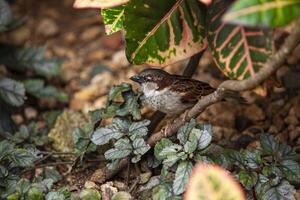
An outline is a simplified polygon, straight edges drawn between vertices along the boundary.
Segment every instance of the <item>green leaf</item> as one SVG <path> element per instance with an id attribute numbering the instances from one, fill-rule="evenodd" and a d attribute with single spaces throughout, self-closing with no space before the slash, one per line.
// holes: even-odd
<path id="1" fill-rule="evenodd" d="M 167 158 L 163 160 L 163 164 L 166 169 L 170 168 L 171 167 L 176 164 L 179 160 L 186 160 L 187 158 L 187 154 L 183 152 L 181 152 L 177 154 L 172 154 L 167 156 Z"/>
<path id="2" fill-rule="evenodd" d="M 254 169 L 259 168 L 262 164 L 262 159 L 259 151 L 257 150 L 251 152 L 247 150 L 245 150 L 240 153 L 242 153 L 244 158 L 244 162 L 245 166 L 250 167 L 248 168 Z"/>
<path id="3" fill-rule="evenodd" d="M 224 17 L 224 20 L 229 22 L 243 24 L 243 25 L 260 26 L 278 27 L 287 25 L 295 19 L 300 15 L 300 2 L 297 0 L 240 0 L 233 4 L 233 5 Z"/>
<path id="4" fill-rule="evenodd" d="M 195 119 L 191 119 L 190 122 L 187 123 L 178 130 L 177 138 L 180 142 L 180 144 L 184 145 L 188 140 L 190 132 L 191 132 L 196 125 L 196 123 Z"/>
<path id="5" fill-rule="evenodd" d="M 22 72 L 26 70 L 33 70 L 39 75 L 46 77 L 51 77 L 59 74 L 62 63 L 60 60 L 52 58 L 45 58 L 45 48 L 26 48 L 20 49 L 19 47 L 11 45 L 7 45 L 1 44 L 0 47 L 0 64 L 6 65 L 8 68 Z"/>
<path id="6" fill-rule="evenodd" d="M 245 163 L 243 155 L 239 152 L 234 150 L 228 149 L 227 148 L 224 152 L 224 155 L 229 162 L 230 163 L 233 165 L 240 166 L 244 166 L 244 161 Z"/>
<path id="7" fill-rule="evenodd" d="M 280 170 L 281 168 L 287 180 L 288 179 L 290 181 L 300 182 L 300 164 L 295 161 L 291 160 L 284 160 L 283 162 L 282 160 L 281 166 L 279 166 Z"/>
<path id="8" fill-rule="evenodd" d="M 279 146 L 278 142 L 277 142 L 273 136 L 265 134 L 261 134 L 260 139 L 262 151 L 263 153 L 268 155 L 272 155 L 278 150 Z"/>
<path id="9" fill-rule="evenodd" d="M 152 199 L 155 200 L 165 200 L 169 198 L 172 194 L 172 186 L 169 184 L 161 184 L 159 185 L 153 189 L 152 194 Z"/>
<path id="10" fill-rule="evenodd" d="M 192 130 L 192 132 L 197 138 L 197 142 L 198 144 L 197 149 L 200 150 L 205 149 L 211 143 L 212 139 L 212 126 L 208 124 L 206 124 L 200 127 L 197 127 Z"/>
<path id="11" fill-rule="evenodd" d="M 126 156 L 130 155 L 132 151 L 132 147 L 130 143 L 130 140 L 125 138 L 126 139 L 121 139 L 119 140 L 114 144 L 115 148 L 111 149 L 107 151 L 106 151 L 104 155 L 107 160 L 115 160 L 126 157 Z"/>
<path id="12" fill-rule="evenodd" d="M 53 183 L 55 183 L 61 180 L 62 178 L 62 177 L 58 171 L 54 169 L 46 168 L 44 171 L 44 177 L 47 179 L 52 179 L 53 181 Z"/>
<path id="13" fill-rule="evenodd" d="M 98 109 L 90 111 L 89 110 L 89 114 L 92 124 L 96 124 L 98 122 L 102 119 L 103 109 Z"/>
<path id="14" fill-rule="evenodd" d="M 192 171 L 193 166 L 194 165 L 190 162 L 183 161 L 185 162 L 181 162 L 178 166 L 175 174 L 175 178 L 173 184 L 173 191 L 175 195 L 179 195 L 183 193 L 185 189 L 187 183 L 190 175 Z"/>
<path id="15" fill-rule="evenodd" d="M 10 157 L 10 158 L 12 162 L 12 167 L 30 167 L 34 165 L 34 161 L 37 160 L 37 157 L 32 153 L 27 150 L 23 149 L 15 149 L 13 153 Z"/>
<path id="16" fill-rule="evenodd" d="M 233 25 L 222 22 L 222 15 L 231 4 L 232 0 L 228 1 L 213 1 L 212 5 L 208 12 L 208 26 L 207 30 L 208 34 L 208 42 L 215 61 L 217 65 L 225 75 L 233 79 L 242 80 L 246 79 L 251 76 L 254 76 L 264 65 L 272 53 L 273 44 L 272 35 L 272 31 L 259 28 L 249 28 L 237 25 Z"/>
<path id="17" fill-rule="evenodd" d="M 266 186 L 262 192 L 263 193 L 258 194 L 260 198 L 260 199 L 267 200 L 272 200 L 276 199 L 281 200 L 295 200 L 294 194 L 296 192 L 293 186 L 289 184 L 290 183 L 286 181 L 282 181 L 279 185 L 273 187 L 269 185 L 266 185 Z"/>
<path id="18" fill-rule="evenodd" d="M 7 26 L 13 19 L 12 13 L 10 8 L 8 4 L 5 0 L 0 0 L 0 32 L 2 32 L 1 30 L 5 28 L 5 26 Z"/>
<path id="19" fill-rule="evenodd" d="M 195 135 L 195 131 L 193 131 L 189 134 L 189 138 L 188 140 L 184 145 L 184 150 L 185 152 L 191 154 L 189 153 L 193 153 L 197 148 L 198 144 L 198 138 L 196 134 Z"/>
<path id="20" fill-rule="evenodd" d="M 238 177 L 243 186 L 248 190 L 251 190 L 253 186 L 254 187 L 258 180 L 258 176 L 256 172 L 246 171 L 240 171 L 238 175 Z"/>
<path id="21" fill-rule="evenodd" d="M 161 151 L 165 148 L 169 146 L 172 146 L 173 144 L 171 140 L 164 138 L 162 139 L 155 145 L 154 152 L 155 157 L 159 160 L 162 160 L 166 158 L 166 156 L 160 156 Z"/>
<path id="22" fill-rule="evenodd" d="M 91 125 L 87 123 L 86 127 L 80 128 L 75 128 L 72 133 L 72 138 L 75 149 L 75 153 L 80 154 L 78 155 L 83 155 L 87 152 L 91 152 L 96 150 L 96 146 L 95 144 L 91 142 L 91 134 L 93 129 Z"/>
<path id="23" fill-rule="evenodd" d="M 279 147 L 280 157 L 285 160 L 291 160 L 296 159 L 298 155 L 293 148 L 287 145 L 283 144 L 279 144 Z"/>
<path id="24" fill-rule="evenodd" d="M 144 155 L 150 148 L 149 144 L 148 144 L 143 140 L 145 139 L 139 138 L 135 140 L 134 140 L 132 144 L 133 146 L 133 150 L 134 148 L 133 153 L 136 155 Z"/>
<path id="25" fill-rule="evenodd" d="M 31 187 L 28 192 L 28 199 L 31 200 L 43 200 L 44 198 L 43 190 L 39 187 Z"/>
<path id="26" fill-rule="evenodd" d="M 122 137 L 123 133 L 122 133 L 118 130 L 107 128 L 97 128 L 92 137 L 92 140 L 94 144 L 98 145 L 102 145 L 107 143 L 112 139 L 117 139 L 121 137 Z"/>
<path id="27" fill-rule="evenodd" d="M 126 91 L 128 92 L 123 92 L 122 95 L 125 102 L 123 103 L 117 111 L 116 114 L 119 116 L 126 116 L 129 114 L 131 114 L 132 115 L 134 120 L 138 120 L 141 119 L 141 115 L 140 106 L 138 102 L 139 100 L 139 95 L 137 95 L 132 91 Z"/>
<path id="28" fill-rule="evenodd" d="M 1 78 L 0 79 L 0 98 L 6 102 L 7 103 L 13 106 L 21 106 L 26 98 L 25 95 L 25 89 L 23 84 L 14 80 L 7 78 L 3 77 Z"/>
<path id="29" fill-rule="evenodd" d="M 122 6 L 120 6 L 108 9 L 103 9 L 101 10 L 101 14 L 103 18 L 103 21 L 105 25 L 105 28 L 106 34 L 110 35 L 111 34 L 123 29 L 124 27 L 123 25 L 125 17 L 124 15 L 125 7 L 123 4 Z"/>
<path id="30" fill-rule="evenodd" d="M 176 154 L 184 148 L 181 145 L 173 144 L 170 146 L 164 147 L 159 154 L 160 157 L 167 157 L 167 156 Z"/>
<path id="31" fill-rule="evenodd" d="M 4 141 L 0 141 L 0 161 L 1 161 L 9 155 L 11 155 L 14 150 L 14 144 L 13 144 L 6 140 L 2 140 Z"/>
<path id="32" fill-rule="evenodd" d="M 27 193 L 30 188 L 30 182 L 26 179 L 23 178 L 19 180 L 17 184 L 15 189 L 16 189 L 17 192 L 23 196 L 23 195 Z"/>
<path id="33" fill-rule="evenodd" d="M 97 190 L 93 189 L 83 189 L 85 190 L 81 191 L 80 195 L 79 195 L 81 200 L 101 200 L 101 196 L 99 192 Z"/>
<path id="34" fill-rule="evenodd" d="M 127 83 L 122 83 L 122 84 L 112 87 L 109 92 L 108 96 L 108 100 L 111 101 L 115 100 L 116 98 L 124 92 L 132 90 L 131 89 L 131 85 Z"/>
<path id="35" fill-rule="evenodd" d="M 30 79 L 24 81 L 24 85 L 27 93 L 28 93 L 37 98 L 45 99 L 48 98 L 53 98 L 61 102 L 68 102 L 68 96 L 66 93 L 58 91 L 58 89 L 53 86 L 45 86 L 45 84 L 44 80 L 40 79 Z"/>
<path id="36" fill-rule="evenodd" d="M 149 120 L 145 120 L 138 122 L 134 122 L 130 125 L 129 130 L 130 139 L 133 141 L 134 140 L 138 138 L 141 138 L 147 135 L 148 131 L 148 130 L 147 126 L 151 123 L 150 122 Z"/>
<path id="37" fill-rule="evenodd" d="M 64 195 L 58 192 L 50 192 L 46 195 L 45 199 L 48 200 L 65 200 Z"/>
<path id="38" fill-rule="evenodd" d="M 196 0 L 180 0 L 158 1 L 136 0 L 132 0 L 126 5 L 125 14 L 124 26 L 126 34 L 125 37 L 127 45 L 126 48 L 126 54 L 129 61 L 134 64 L 141 64 L 145 63 L 156 66 L 163 65 L 167 65 L 189 57 L 207 47 L 204 41 L 205 35 L 205 8 Z"/>

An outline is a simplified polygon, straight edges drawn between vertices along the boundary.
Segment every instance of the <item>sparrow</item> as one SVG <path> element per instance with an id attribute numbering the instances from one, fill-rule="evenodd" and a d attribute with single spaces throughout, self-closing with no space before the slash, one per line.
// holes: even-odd
<path id="1" fill-rule="evenodd" d="M 153 68 L 149 68 L 142 71 L 138 74 L 130 77 L 131 80 L 139 84 L 142 92 L 141 100 L 143 104 L 151 107 L 156 110 L 166 113 L 168 115 L 177 115 L 183 113 L 187 109 L 193 107 L 198 101 L 202 97 L 212 93 L 216 90 L 207 83 L 203 82 L 183 76 L 170 74 L 164 70 Z"/>

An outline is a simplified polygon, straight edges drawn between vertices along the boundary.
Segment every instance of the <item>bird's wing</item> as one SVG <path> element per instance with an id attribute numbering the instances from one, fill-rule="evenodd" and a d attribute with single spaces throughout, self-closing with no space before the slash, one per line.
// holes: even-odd
<path id="1" fill-rule="evenodd" d="M 182 99 L 181 99 L 183 103 L 189 103 L 193 104 L 197 102 L 202 96 L 205 96 L 215 91 L 215 89 L 213 88 L 207 83 L 192 79 L 189 79 L 184 77 L 176 76 L 176 77 L 173 82 L 171 88 L 171 90 L 181 93 L 182 97 Z"/>

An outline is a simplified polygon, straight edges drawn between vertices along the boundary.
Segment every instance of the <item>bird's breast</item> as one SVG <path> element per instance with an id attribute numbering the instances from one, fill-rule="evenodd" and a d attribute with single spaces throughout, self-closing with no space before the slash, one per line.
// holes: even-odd
<path id="1" fill-rule="evenodd" d="M 190 106 L 182 103 L 180 95 L 171 91 L 167 89 L 162 89 L 164 90 L 159 90 L 145 91 L 142 99 L 143 103 L 155 109 L 163 112 L 169 114 L 176 114 L 182 112 Z"/>

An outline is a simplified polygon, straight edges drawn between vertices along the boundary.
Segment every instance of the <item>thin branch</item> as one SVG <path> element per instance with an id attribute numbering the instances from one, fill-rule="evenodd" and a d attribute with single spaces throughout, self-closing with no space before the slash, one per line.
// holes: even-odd
<path id="1" fill-rule="evenodd" d="M 148 144 L 153 147 L 160 139 L 171 136 L 177 133 L 178 129 L 191 119 L 196 117 L 202 113 L 208 106 L 213 104 L 223 99 L 226 90 L 240 91 L 249 90 L 254 88 L 258 86 L 277 70 L 284 62 L 286 58 L 296 47 L 300 42 L 300 17 L 296 22 L 295 28 L 292 32 L 287 38 L 280 50 L 277 53 L 270 57 L 268 61 L 265 65 L 256 75 L 245 80 L 240 81 L 228 80 L 224 82 L 217 88 L 215 92 L 200 99 L 194 107 L 190 110 L 174 120 L 171 126 L 162 128 L 166 131 L 161 131 L 154 134 L 147 140 Z M 127 159 L 122 159 L 117 169 L 110 171 L 107 170 L 105 174 L 106 175 L 102 181 L 110 178 L 127 165 Z"/>

